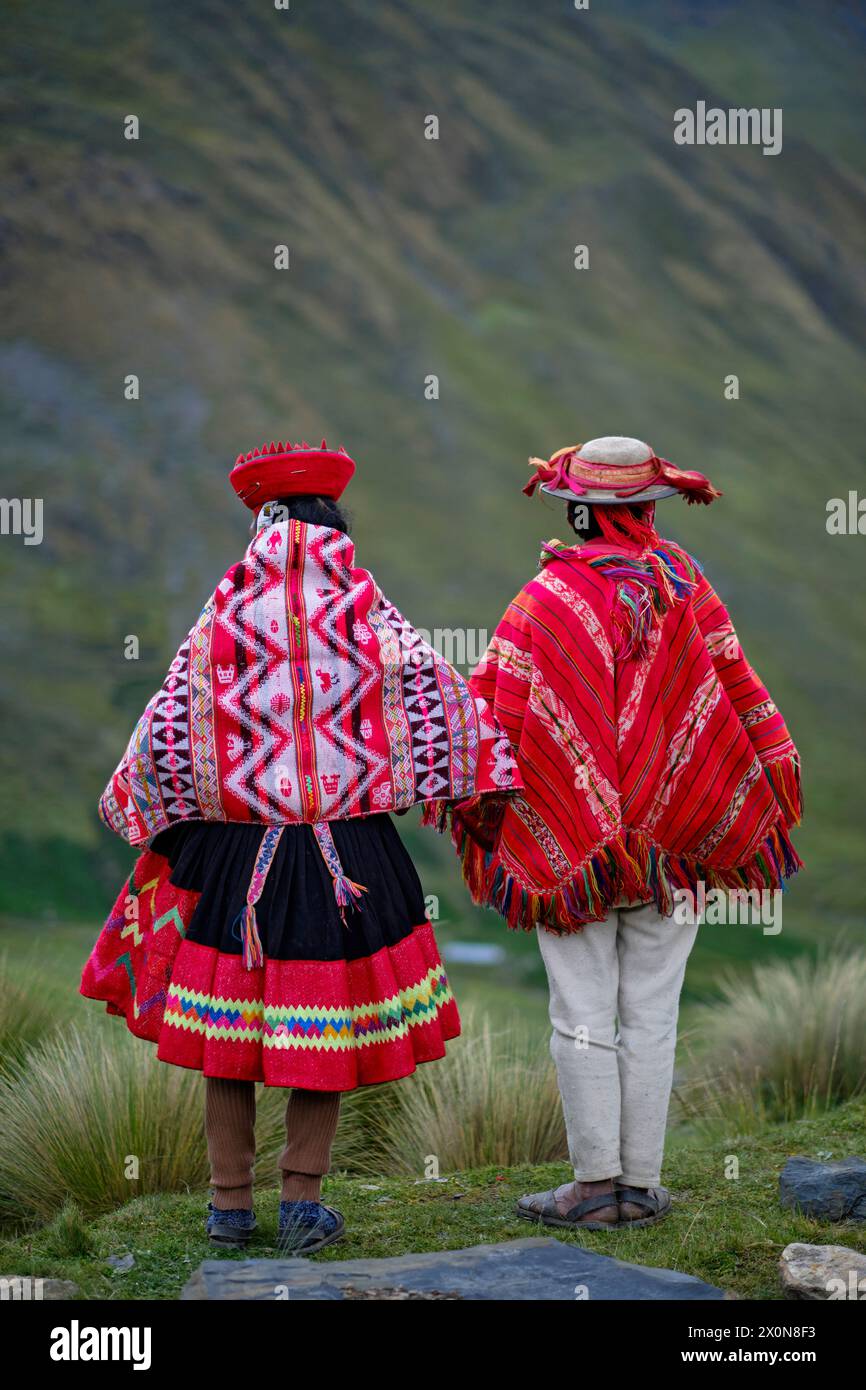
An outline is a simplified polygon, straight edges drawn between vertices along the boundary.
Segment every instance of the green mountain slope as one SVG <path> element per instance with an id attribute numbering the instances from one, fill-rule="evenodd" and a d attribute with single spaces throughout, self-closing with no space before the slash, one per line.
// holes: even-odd
<path id="1" fill-rule="evenodd" d="M 864 365 L 864 154 L 859 143 L 864 26 L 842 5 L 722 3 L 606 6 L 580 13 L 563 4 L 294 3 L 288 12 L 224 1 L 73 6 L 52 0 L 36 9 L 10 3 L 0 72 L 3 142 L 0 410 L 3 495 L 45 498 L 45 543 L 0 537 L 4 584 L 2 700 L 9 732 L 0 751 L 4 796 L 0 858 L 6 905 L 29 912 L 45 900 L 89 910 L 115 871 L 93 806 L 135 717 L 217 577 L 244 549 L 247 525 L 224 477 L 235 453 L 272 438 L 326 436 L 350 449 L 361 465 L 350 495 L 361 559 L 419 626 L 490 628 L 533 566 L 539 541 L 564 530 L 560 509 L 521 498 L 527 456 L 601 433 L 639 434 L 681 465 L 705 469 L 726 493 L 711 513 L 668 503 L 661 526 L 696 551 L 735 615 L 745 644 L 787 715 L 806 761 L 808 821 L 797 843 L 810 866 L 790 902 L 802 928 L 862 920 L 863 747 L 859 734 L 863 684 L 862 537 L 826 535 L 825 500 L 864 486 L 861 395 Z M 784 152 L 770 159 L 754 148 L 675 147 L 672 111 L 698 101 L 784 107 Z M 141 400 L 123 400 L 126 374 L 141 377 Z M 274 270 L 274 245 L 290 247 L 290 270 Z M 140 637 L 141 660 L 124 660 L 125 635 Z M 590 246 L 590 269 L 572 268 L 577 243 Z M 126 115 L 140 117 L 140 140 L 122 138 Z M 740 400 L 723 399 L 727 374 L 740 377 Z M 439 141 L 423 138 L 427 115 L 439 117 Z M 424 399 L 427 375 L 439 376 L 440 399 Z"/>

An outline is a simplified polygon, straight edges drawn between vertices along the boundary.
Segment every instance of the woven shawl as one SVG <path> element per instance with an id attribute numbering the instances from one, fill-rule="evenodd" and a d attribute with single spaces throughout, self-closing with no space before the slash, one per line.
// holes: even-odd
<path id="1" fill-rule="evenodd" d="M 260 530 L 241 561 L 228 570 L 172 662 L 163 685 L 148 703 L 99 805 L 103 821 L 132 844 L 141 843 L 173 823 L 194 819 L 279 825 L 320 822 L 404 809 L 432 797 L 465 798 L 519 786 L 510 744 L 483 701 L 452 666 L 434 651 L 384 596 L 368 571 L 354 567 L 354 545 L 340 531 L 290 520 Z"/>
<path id="2" fill-rule="evenodd" d="M 425 822 L 443 830 L 449 823 L 473 900 L 493 907 L 514 927 L 572 931 L 626 902 L 654 901 L 665 916 L 673 910 L 675 888 L 776 888 L 801 865 L 787 831 L 800 818 L 801 800 L 798 754 L 778 710 L 741 651 L 729 615 L 694 560 L 673 543 L 658 538 L 651 548 L 599 541 L 569 548 L 552 541 L 543 551 L 541 572 L 511 602 L 470 684 L 495 712 L 514 748 L 525 789 L 506 803 L 440 804 L 425 811 Z"/>

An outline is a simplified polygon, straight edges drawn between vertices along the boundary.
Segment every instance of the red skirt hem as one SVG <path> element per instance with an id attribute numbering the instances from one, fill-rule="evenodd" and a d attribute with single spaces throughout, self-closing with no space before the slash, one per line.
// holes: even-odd
<path id="1" fill-rule="evenodd" d="M 272 1086 L 341 1092 L 404 1078 L 425 1062 L 444 1057 L 446 1043 L 460 1034 L 460 1020 L 429 921 L 413 928 L 401 940 L 360 959 L 323 961 L 266 959 L 263 966 L 247 971 L 240 957 L 185 938 L 199 895 L 174 888 L 169 882 L 167 861 L 149 852 L 142 855 L 83 971 L 81 994 L 105 1003 L 108 1013 L 123 1017 L 132 1034 L 155 1043 L 160 1060 L 216 1077 L 253 1081 Z"/>

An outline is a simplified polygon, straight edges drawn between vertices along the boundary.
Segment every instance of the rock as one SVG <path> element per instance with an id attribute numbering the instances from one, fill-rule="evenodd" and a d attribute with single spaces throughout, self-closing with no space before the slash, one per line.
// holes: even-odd
<path id="1" fill-rule="evenodd" d="M 793 1243 L 786 1247 L 780 1259 L 780 1270 L 782 1286 L 787 1297 L 812 1300 L 849 1299 L 866 1301 L 866 1255 L 843 1246 Z"/>
<path id="2" fill-rule="evenodd" d="M 551 1300 L 718 1300 L 725 1296 L 722 1290 L 681 1272 L 627 1263 L 554 1238 L 529 1238 L 459 1250 L 379 1259 L 362 1259 L 317 1263 L 303 1259 L 204 1261 L 180 1294 L 183 1300 L 325 1300 L 384 1299 Z"/>
<path id="3" fill-rule="evenodd" d="M 107 1258 L 107 1262 L 116 1272 L 123 1273 L 128 1272 L 135 1264 L 135 1259 L 132 1253 L 128 1252 L 122 1255 L 112 1255 Z"/>
<path id="4" fill-rule="evenodd" d="M 780 1176 L 780 1199 L 782 1207 L 797 1210 L 814 1219 L 835 1222 L 847 1220 L 866 1220 L 866 1160 L 853 1156 L 833 1162 L 824 1163 L 801 1156 L 793 1156 L 787 1160 Z"/>
<path id="5" fill-rule="evenodd" d="M 79 1289 L 75 1283 L 67 1280 L 9 1274 L 0 1276 L 0 1301 L 58 1301 L 78 1298 Z"/>

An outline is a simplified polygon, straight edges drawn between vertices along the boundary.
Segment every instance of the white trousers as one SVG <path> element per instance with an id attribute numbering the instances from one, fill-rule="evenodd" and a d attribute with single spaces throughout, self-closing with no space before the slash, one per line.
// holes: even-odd
<path id="1" fill-rule="evenodd" d="M 614 909 L 603 922 L 591 923 L 572 935 L 558 936 L 539 928 L 537 934 L 548 978 L 550 993 L 551 1046 L 565 1118 L 570 1157 L 577 1180 L 586 1182 L 614 1178 L 633 1186 L 650 1187 L 659 1185 L 675 1055 L 679 1001 L 687 961 L 698 927 L 660 916 L 654 906 Z"/>

